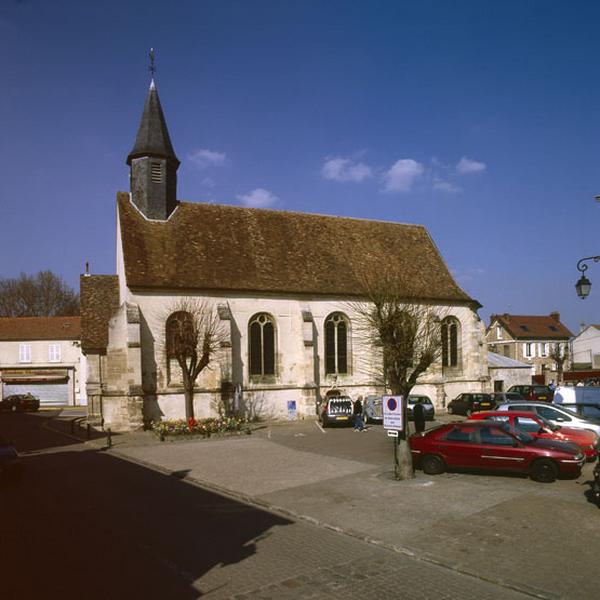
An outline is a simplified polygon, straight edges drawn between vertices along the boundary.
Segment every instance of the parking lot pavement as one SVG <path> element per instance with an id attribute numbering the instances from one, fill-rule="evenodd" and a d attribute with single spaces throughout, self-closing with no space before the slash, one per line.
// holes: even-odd
<path id="1" fill-rule="evenodd" d="M 600 552 L 600 510 L 586 500 L 587 480 L 591 479 L 592 465 L 587 464 L 581 478 L 545 485 L 520 477 L 452 473 L 431 477 L 418 472 L 414 480 L 399 482 L 392 478 L 392 443 L 378 424 L 365 433 L 355 433 L 352 429 L 330 428 L 322 430 L 311 420 L 296 423 L 266 426 L 250 437 L 119 448 L 123 455 L 173 471 L 185 470 L 186 476 L 215 489 L 224 490 L 267 507 L 371 543 L 376 548 L 386 548 L 417 556 L 428 563 L 443 565 L 453 570 L 542 597 L 589 598 L 596 594 L 592 574 Z M 263 597 L 285 597 L 274 593 Z"/>

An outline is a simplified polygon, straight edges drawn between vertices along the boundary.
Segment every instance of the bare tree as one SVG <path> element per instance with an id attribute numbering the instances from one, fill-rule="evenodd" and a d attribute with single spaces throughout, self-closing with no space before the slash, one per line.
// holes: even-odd
<path id="1" fill-rule="evenodd" d="M 210 301 L 191 298 L 181 298 L 173 303 L 169 308 L 167 317 L 163 321 L 164 325 L 166 357 L 168 361 L 175 360 L 181 371 L 185 397 L 185 405 L 186 419 L 194 418 L 194 410 L 193 401 L 195 384 L 201 372 L 208 367 L 226 338 L 217 310 Z"/>
<path id="2" fill-rule="evenodd" d="M 0 278 L 0 317 L 17 317 L 36 316 L 40 317 L 67 316 L 74 316 L 79 315 L 79 295 L 71 288 L 57 275 L 47 270 L 31 276 L 23 273 L 17 278 L 8 279 Z"/>
<path id="3" fill-rule="evenodd" d="M 440 316 L 431 305 L 407 303 L 383 278 L 380 286 L 366 286 L 367 301 L 351 304 L 358 317 L 359 335 L 380 358 L 380 371 L 383 383 L 392 393 L 403 397 L 403 427 L 395 444 L 395 479 L 408 479 L 414 477 L 411 453 L 408 440 L 408 423 L 406 413 L 408 395 L 420 376 L 441 356 L 442 344 L 440 321 Z"/>
<path id="4" fill-rule="evenodd" d="M 568 360 L 569 354 L 568 344 L 555 343 L 551 347 L 549 354 L 549 357 L 556 363 L 557 369 L 557 380 L 556 384 L 559 385 L 563 384 L 563 377 L 564 363 Z"/>

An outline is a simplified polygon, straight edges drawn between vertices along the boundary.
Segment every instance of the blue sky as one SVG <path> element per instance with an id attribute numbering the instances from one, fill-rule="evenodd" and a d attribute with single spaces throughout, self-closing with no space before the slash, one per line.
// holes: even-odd
<path id="1" fill-rule="evenodd" d="M 600 45 L 597 38 L 600 4 L 590 1 L 389 1 L 181 0 L 170 2 L 0 0 L 0 173 L 0 277 L 51 268 L 75 287 L 87 259 L 94 273 L 115 273 L 115 191 L 128 189 L 127 155 L 132 146 L 148 87 L 147 51 L 156 48 L 157 84 L 174 147 L 182 163 L 179 172 L 179 199 L 259 206 L 421 224 L 427 227 L 460 285 L 484 305 L 480 313 L 487 323 L 490 313 L 545 314 L 558 309 L 566 325 L 576 331 L 580 322 L 600 323 L 600 263 L 586 272 L 593 284 L 591 296 L 583 302 L 574 295 L 577 259 L 599 253 L 600 204 L 593 199 L 600 191 Z"/>

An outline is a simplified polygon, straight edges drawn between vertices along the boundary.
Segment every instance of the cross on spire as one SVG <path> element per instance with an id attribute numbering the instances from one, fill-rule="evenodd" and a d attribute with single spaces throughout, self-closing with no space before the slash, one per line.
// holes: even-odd
<path id="1" fill-rule="evenodd" d="M 155 60 L 155 55 L 154 50 L 155 49 L 151 48 L 149 54 L 150 65 L 149 66 L 149 71 L 151 75 L 152 79 L 153 78 L 156 71 Z"/>

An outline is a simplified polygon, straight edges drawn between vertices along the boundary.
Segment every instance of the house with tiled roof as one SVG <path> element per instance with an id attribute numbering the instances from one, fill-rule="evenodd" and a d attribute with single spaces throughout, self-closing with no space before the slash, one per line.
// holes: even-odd
<path id="1" fill-rule="evenodd" d="M 573 370 L 596 370 L 600 369 L 600 324 L 596 324 L 588 325 L 582 324 L 579 333 L 572 338 L 570 346 L 571 348 L 570 356 Z"/>
<path id="2" fill-rule="evenodd" d="M 187 298 L 205 301 L 216 308 L 225 337 L 217 357 L 196 381 L 193 402 L 196 417 L 214 415 L 217 406 L 235 396 L 237 409 L 246 415 L 279 418 L 312 416 L 328 389 L 337 388 L 352 397 L 385 391 L 373 376 L 373 356 L 366 356 L 358 331 L 352 302 L 362 299 L 360 274 L 385 271 L 392 286 L 403 291 L 406 301 L 439 307 L 444 337 L 444 357 L 419 380 L 419 391 L 428 394 L 440 408 L 446 398 L 465 391 L 482 391 L 489 386 L 483 325 L 476 311 L 481 306 L 457 285 L 425 226 L 177 200 L 177 160 L 155 86 L 152 81 L 133 149 L 129 155 L 131 191 L 117 193 L 117 263 L 115 275 L 83 275 L 81 281 L 82 348 L 88 359 L 88 408 L 90 421 L 110 426 L 113 430 L 134 428 L 150 420 L 185 417 L 181 375 L 170 356 L 166 331 L 178 299 Z"/>
<path id="3" fill-rule="evenodd" d="M 491 315 L 489 325 L 486 331 L 486 340 L 489 350 L 507 357 L 530 365 L 532 377 L 538 382 L 548 383 L 552 380 L 557 381 L 557 366 L 551 355 L 552 350 L 557 344 L 567 348 L 572 335 L 568 328 L 560 322 L 560 313 L 553 312 L 548 315 L 528 315 L 496 314 Z"/>
<path id="4" fill-rule="evenodd" d="M 0 397 L 4 398 L 13 394 L 31 393 L 39 398 L 41 406 L 74 405 L 85 403 L 85 380 L 82 374 L 85 370 L 84 360 L 80 347 L 81 329 L 79 317 L 27 317 L 9 318 L 0 318 Z"/>

